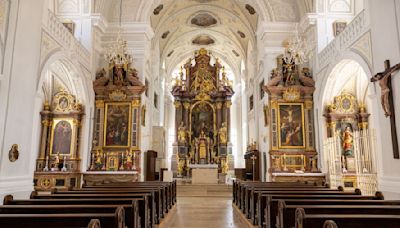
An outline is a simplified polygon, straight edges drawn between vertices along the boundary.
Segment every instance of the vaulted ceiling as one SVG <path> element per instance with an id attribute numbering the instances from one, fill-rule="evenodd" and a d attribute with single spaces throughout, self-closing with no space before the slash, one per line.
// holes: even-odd
<path id="1" fill-rule="evenodd" d="M 159 47 L 161 61 L 165 63 L 168 74 L 180 63 L 193 55 L 194 51 L 202 47 L 212 51 L 215 56 L 221 59 L 231 67 L 234 72 L 239 72 L 241 62 L 246 60 L 249 46 L 255 47 L 257 27 L 260 21 L 269 22 L 298 22 L 304 13 L 311 11 L 312 7 L 312 0 L 177 0 L 122 0 L 122 20 L 133 22 L 149 22 L 154 30 L 153 46 Z M 117 21 L 119 17 L 119 0 L 96 0 L 95 5 L 96 11 L 102 14 L 109 21 Z"/>

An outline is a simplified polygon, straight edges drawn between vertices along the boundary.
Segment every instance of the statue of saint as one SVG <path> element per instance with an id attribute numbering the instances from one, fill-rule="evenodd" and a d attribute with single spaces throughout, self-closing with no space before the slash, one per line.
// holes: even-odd
<path id="1" fill-rule="evenodd" d="M 129 151 L 130 152 L 126 151 L 126 169 L 128 170 L 132 170 L 132 163 L 133 165 L 132 158 L 132 153 L 133 152 Z"/>
<path id="2" fill-rule="evenodd" d="M 223 122 L 221 127 L 218 132 L 219 136 L 219 139 L 220 143 L 225 144 L 227 143 L 227 131 L 226 122 Z"/>
<path id="3" fill-rule="evenodd" d="M 344 153 L 345 156 L 352 156 L 353 154 L 353 135 L 349 126 L 347 126 L 342 134 L 342 138 L 343 142 L 342 146 Z"/>
<path id="4" fill-rule="evenodd" d="M 58 151 L 55 157 L 54 168 L 58 168 L 60 163 L 60 154 Z"/>
<path id="5" fill-rule="evenodd" d="M 102 167 L 102 156 L 101 156 L 99 151 L 97 149 L 96 156 L 95 165 L 96 169 L 101 169 Z"/>
<path id="6" fill-rule="evenodd" d="M 199 158 L 202 159 L 204 158 L 205 160 L 207 153 L 206 136 L 204 132 L 205 131 L 201 131 L 201 133 L 199 137 Z"/>
<path id="7" fill-rule="evenodd" d="M 186 136 L 187 130 L 186 132 L 186 127 L 185 127 L 183 122 L 181 122 L 179 127 L 178 128 L 178 142 L 181 143 L 185 143 L 186 141 Z"/>

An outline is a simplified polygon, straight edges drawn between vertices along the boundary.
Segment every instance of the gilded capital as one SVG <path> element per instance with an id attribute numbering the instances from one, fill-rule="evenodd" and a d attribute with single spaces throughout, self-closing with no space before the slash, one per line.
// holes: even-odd
<path id="1" fill-rule="evenodd" d="M 223 108 L 222 107 L 222 102 L 217 102 L 216 104 L 216 108 L 219 109 Z"/>
<path id="2" fill-rule="evenodd" d="M 368 122 L 360 122 L 362 123 L 358 123 L 359 128 L 363 130 L 367 129 L 368 127 Z"/>
<path id="3" fill-rule="evenodd" d="M 230 101 L 226 101 L 225 103 L 225 107 L 228 108 L 230 108 L 232 104 L 232 102 Z"/>
<path id="4" fill-rule="evenodd" d="M 312 109 L 313 105 L 313 101 L 309 100 L 305 101 L 305 108 L 308 109 Z"/>
<path id="5" fill-rule="evenodd" d="M 278 104 L 276 100 L 271 100 L 270 102 L 271 104 L 270 105 L 272 109 L 277 109 L 278 108 Z"/>
<path id="6" fill-rule="evenodd" d="M 174 101 L 174 104 L 175 108 L 179 108 L 181 106 L 181 102 L 179 101 Z"/>
<path id="7" fill-rule="evenodd" d="M 133 101 L 132 99 L 131 105 L 132 103 L 132 107 L 140 107 L 140 102 L 141 104 L 140 99 L 134 99 Z"/>
<path id="8" fill-rule="evenodd" d="M 186 110 L 188 110 L 190 107 L 190 103 L 188 102 L 184 102 L 183 105 Z"/>
<path id="9" fill-rule="evenodd" d="M 50 126 L 50 121 L 48 120 L 42 120 L 42 122 L 41 122 L 43 126 Z"/>
<path id="10" fill-rule="evenodd" d="M 96 106 L 96 108 L 103 108 L 104 106 L 104 100 L 96 100 L 95 104 Z"/>
<path id="11" fill-rule="evenodd" d="M 80 121 L 76 119 L 73 119 L 73 125 L 78 126 L 80 125 Z"/>
<path id="12" fill-rule="evenodd" d="M 327 127 L 333 130 L 337 129 L 336 128 L 336 122 L 331 122 L 327 124 L 329 126 Z"/>

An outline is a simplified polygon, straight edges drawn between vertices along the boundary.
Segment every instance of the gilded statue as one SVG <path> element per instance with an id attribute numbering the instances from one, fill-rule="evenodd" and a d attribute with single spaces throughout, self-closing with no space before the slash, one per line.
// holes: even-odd
<path id="1" fill-rule="evenodd" d="M 347 126 L 342 134 L 342 138 L 343 142 L 342 146 L 344 153 L 345 156 L 352 156 L 353 154 L 353 134 L 349 126 Z"/>
<path id="2" fill-rule="evenodd" d="M 179 127 L 178 128 L 178 142 L 181 143 L 186 143 L 187 132 L 186 127 L 185 127 L 183 122 L 181 122 Z"/>
<path id="3" fill-rule="evenodd" d="M 219 138 L 220 143 L 225 144 L 227 143 L 227 131 L 226 122 L 223 122 L 221 127 L 218 132 Z"/>
<path id="4" fill-rule="evenodd" d="M 207 153 L 206 136 L 204 132 L 205 131 L 201 131 L 201 133 L 199 137 L 199 158 L 202 159 L 204 158 L 205 160 Z"/>

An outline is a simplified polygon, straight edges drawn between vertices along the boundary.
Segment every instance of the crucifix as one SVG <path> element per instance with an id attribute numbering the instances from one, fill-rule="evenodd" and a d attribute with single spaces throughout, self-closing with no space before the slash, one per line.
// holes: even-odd
<path id="1" fill-rule="evenodd" d="M 391 130 L 391 134 L 393 150 L 393 155 L 395 159 L 400 159 L 399 152 L 398 141 L 397 136 L 396 123 L 394 105 L 393 99 L 392 88 L 391 78 L 392 74 L 400 69 L 400 64 L 397 64 L 391 68 L 389 60 L 385 60 L 384 64 L 385 66 L 385 71 L 377 74 L 371 78 L 371 82 L 378 82 L 381 89 L 381 104 L 384 111 L 386 117 L 390 117 Z"/>

